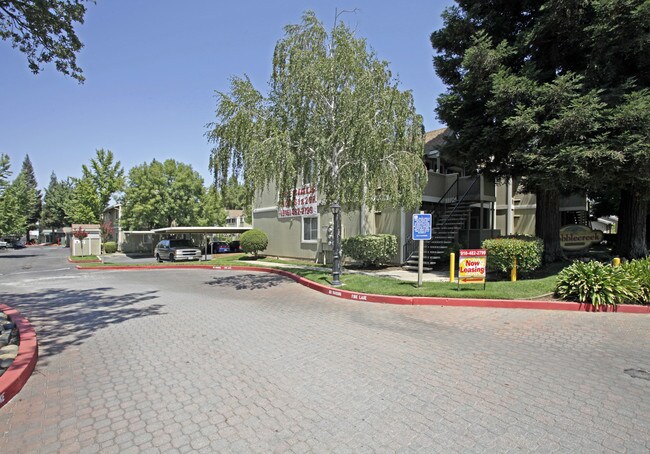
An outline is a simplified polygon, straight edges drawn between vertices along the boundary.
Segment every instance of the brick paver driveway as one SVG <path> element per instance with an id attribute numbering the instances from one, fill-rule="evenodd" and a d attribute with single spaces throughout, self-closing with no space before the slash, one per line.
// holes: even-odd
<path id="1" fill-rule="evenodd" d="M 0 299 L 20 309 L 30 319 L 38 332 L 42 354 L 36 370 L 20 394 L 0 411 L 0 452 L 292 452 L 450 452 L 558 451 L 563 452 L 648 452 L 650 448 L 650 381 L 628 370 L 650 370 L 650 317 L 643 315 L 578 313 L 461 308 L 405 307 L 350 302 L 320 295 L 279 276 L 230 272 L 161 270 L 133 272 L 68 272 L 56 277 L 31 278 L 0 284 Z"/>

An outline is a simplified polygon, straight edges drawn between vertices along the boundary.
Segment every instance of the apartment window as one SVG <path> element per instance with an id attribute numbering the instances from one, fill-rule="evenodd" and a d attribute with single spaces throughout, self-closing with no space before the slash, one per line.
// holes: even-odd
<path id="1" fill-rule="evenodd" d="M 318 217 L 302 217 L 303 223 L 303 229 L 302 242 L 317 242 L 318 238 Z"/>

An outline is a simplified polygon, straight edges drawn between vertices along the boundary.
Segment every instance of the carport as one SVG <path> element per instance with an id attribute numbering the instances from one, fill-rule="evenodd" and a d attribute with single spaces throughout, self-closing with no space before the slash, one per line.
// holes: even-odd
<path id="1" fill-rule="evenodd" d="M 153 232 L 162 235 L 173 235 L 186 234 L 201 235 L 202 241 L 202 246 L 204 246 L 204 260 L 207 260 L 207 248 L 210 236 L 218 234 L 240 234 L 252 229 L 252 227 L 199 227 L 190 226 L 186 227 L 169 227 L 151 230 Z"/>

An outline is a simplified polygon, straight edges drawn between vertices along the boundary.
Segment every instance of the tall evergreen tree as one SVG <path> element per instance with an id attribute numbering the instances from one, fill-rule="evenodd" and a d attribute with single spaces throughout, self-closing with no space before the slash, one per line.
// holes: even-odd
<path id="1" fill-rule="evenodd" d="M 49 185 L 45 192 L 42 214 L 41 223 L 44 227 L 48 227 L 54 230 L 62 227 L 68 224 L 65 207 L 72 195 L 73 189 L 72 183 L 68 180 L 63 180 L 59 181 L 54 173 L 52 173 Z"/>
<path id="2" fill-rule="evenodd" d="M 35 176 L 33 167 L 28 154 L 24 159 L 20 173 L 13 182 L 22 212 L 26 222 L 25 228 L 26 240 L 30 242 L 30 231 L 36 227 L 40 219 L 42 204 L 42 197 Z"/>
<path id="3" fill-rule="evenodd" d="M 642 147 L 632 145 L 638 159 L 629 159 L 631 147 L 617 145 L 616 137 L 630 139 L 629 132 L 643 127 L 644 121 L 638 116 L 618 132 L 616 128 L 619 108 L 627 104 L 626 95 L 639 90 L 639 81 L 629 81 L 634 74 L 646 76 L 649 14 L 647 3 L 639 0 L 595 1 L 533 0 L 522 2 L 488 1 L 461 1 L 444 12 L 444 28 L 431 34 L 431 42 L 439 54 L 433 59 L 436 71 L 449 88 L 439 99 L 438 115 L 456 132 L 446 149 L 474 166 L 499 177 L 523 176 L 528 190 L 537 194 L 537 234 L 545 239 L 545 260 L 552 261 L 562 255 L 559 245 L 559 195 L 605 181 L 604 172 L 620 178 L 616 171 L 642 161 Z M 606 52 L 601 48 L 605 34 L 619 45 Z M 629 251 L 624 255 L 637 256 L 638 252 Z M 634 180 L 648 172 L 638 172 Z M 617 38 L 619 28 L 624 39 Z M 631 37 L 638 32 L 641 38 Z"/>
<path id="4" fill-rule="evenodd" d="M 8 155 L 4 154 L 0 154 L 0 193 L 6 188 L 9 183 L 8 179 L 11 174 L 10 167 L 10 160 Z"/>

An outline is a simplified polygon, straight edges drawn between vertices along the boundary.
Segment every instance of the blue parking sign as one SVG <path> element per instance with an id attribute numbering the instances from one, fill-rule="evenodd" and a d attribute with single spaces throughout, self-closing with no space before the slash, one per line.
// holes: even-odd
<path id="1" fill-rule="evenodd" d="M 431 223 L 432 219 L 431 214 L 413 214 L 412 231 L 412 240 L 431 240 Z"/>

